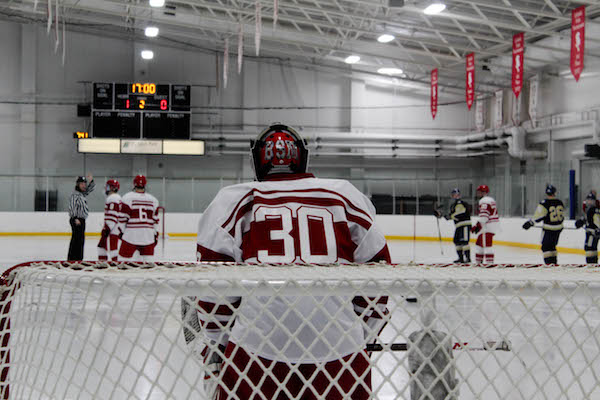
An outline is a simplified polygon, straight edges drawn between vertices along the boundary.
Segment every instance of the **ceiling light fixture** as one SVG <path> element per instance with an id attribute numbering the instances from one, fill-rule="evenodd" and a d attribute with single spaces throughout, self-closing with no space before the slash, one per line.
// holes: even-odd
<path id="1" fill-rule="evenodd" d="M 351 55 L 347 57 L 346 56 L 345 63 L 350 64 L 354 64 L 360 61 L 360 57 L 356 55 Z"/>
<path id="2" fill-rule="evenodd" d="M 159 28 L 154 26 L 149 26 L 145 28 L 145 36 L 150 37 L 155 37 L 157 36 L 159 32 Z"/>
<path id="3" fill-rule="evenodd" d="M 403 74 L 403 70 L 398 68 L 390 67 L 386 67 L 382 68 L 380 68 L 376 71 L 380 74 L 389 75 L 391 76 L 394 75 L 401 75 Z"/>
<path id="4" fill-rule="evenodd" d="M 436 2 L 431 4 L 426 8 L 424 9 L 424 13 L 427 15 L 433 15 L 438 14 L 447 8 L 445 4 Z"/>
<path id="5" fill-rule="evenodd" d="M 165 0 L 149 0 L 149 3 L 151 7 L 163 7 L 165 4 Z"/>
<path id="6" fill-rule="evenodd" d="M 377 40 L 381 43 L 386 43 L 390 42 L 395 39 L 395 36 L 388 34 L 383 34 L 379 36 Z"/>
<path id="7" fill-rule="evenodd" d="M 153 59 L 154 55 L 153 51 L 149 50 L 142 50 L 141 53 L 141 57 L 146 60 L 149 60 Z"/>

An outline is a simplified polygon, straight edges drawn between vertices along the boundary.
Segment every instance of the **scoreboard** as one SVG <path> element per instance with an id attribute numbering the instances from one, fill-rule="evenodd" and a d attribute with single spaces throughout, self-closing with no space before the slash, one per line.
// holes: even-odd
<path id="1" fill-rule="evenodd" d="M 93 83 L 92 122 L 92 137 L 96 138 L 163 139 L 190 139 L 191 110 L 190 85 L 143 83 L 97 83 Z"/>

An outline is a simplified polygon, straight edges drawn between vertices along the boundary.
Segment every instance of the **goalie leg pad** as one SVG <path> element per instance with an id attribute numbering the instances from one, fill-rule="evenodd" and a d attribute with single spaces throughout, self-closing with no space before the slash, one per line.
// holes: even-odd
<path id="1" fill-rule="evenodd" d="M 411 376 L 410 387 L 411 400 L 456 400 L 458 396 L 456 373 L 456 368 L 452 351 L 452 337 L 444 332 L 432 330 L 420 330 L 409 335 L 408 350 L 409 372 Z"/>

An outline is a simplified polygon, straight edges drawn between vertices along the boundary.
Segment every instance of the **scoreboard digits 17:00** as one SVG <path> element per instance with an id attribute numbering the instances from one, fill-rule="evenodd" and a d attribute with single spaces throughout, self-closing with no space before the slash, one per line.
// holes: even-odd
<path id="1" fill-rule="evenodd" d="M 191 108 L 190 85 L 143 83 L 93 83 L 92 123 L 92 136 L 98 138 L 134 138 L 169 139 L 190 139 Z"/>

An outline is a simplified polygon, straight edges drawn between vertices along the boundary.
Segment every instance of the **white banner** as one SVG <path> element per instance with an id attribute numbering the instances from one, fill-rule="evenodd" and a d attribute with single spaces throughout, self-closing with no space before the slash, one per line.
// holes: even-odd
<path id="1" fill-rule="evenodd" d="M 494 128 L 496 129 L 500 129 L 503 125 L 503 90 L 499 90 L 495 92 L 495 101 L 494 124 Z"/>
<path id="2" fill-rule="evenodd" d="M 475 119 L 476 130 L 480 132 L 484 130 L 485 128 L 485 102 L 483 98 L 478 98 L 476 102 L 475 108 L 476 120 Z"/>
<path id="3" fill-rule="evenodd" d="M 530 80 L 529 108 L 529 113 L 532 123 L 536 122 L 538 115 L 538 104 L 539 80 L 537 75 Z"/>

